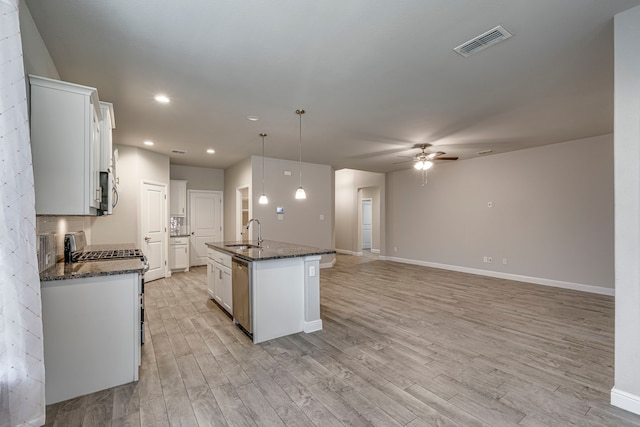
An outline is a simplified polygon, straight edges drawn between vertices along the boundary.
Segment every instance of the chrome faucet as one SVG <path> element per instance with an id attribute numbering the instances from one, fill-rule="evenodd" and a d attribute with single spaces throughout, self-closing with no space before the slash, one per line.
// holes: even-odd
<path id="1" fill-rule="evenodd" d="M 259 220 L 254 218 L 255 219 L 251 219 L 247 222 L 246 229 L 248 231 L 250 227 L 251 223 L 255 221 L 258 225 L 258 236 L 257 243 L 258 241 L 258 246 L 261 246 L 263 241 L 262 237 L 261 236 L 261 224 Z"/>

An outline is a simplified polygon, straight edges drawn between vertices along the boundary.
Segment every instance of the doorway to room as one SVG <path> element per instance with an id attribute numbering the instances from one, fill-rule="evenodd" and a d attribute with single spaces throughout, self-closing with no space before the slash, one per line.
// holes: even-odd
<path id="1" fill-rule="evenodd" d="M 372 199 L 367 198 L 361 200 L 361 246 L 363 251 L 372 249 Z"/>
<path id="2" fill-rule="evenodd" d="M 167 191 L 167 184 L 148 182 L 142 182 L 142 189 L 141 218 L 140 238 L 142 251 L 146 256 L 149 263 L 149 268 L 144 277 L 146 281 L 150 281 L 166 277 L 167 271 L 166 267 L 167 263 L 167 234 L 166 223 L 167 201 L 166 197 Z"/>
<path id="3" fill-rule="evenodd" d="M 206 265 L 207 261 L 207 251 L 206 242 L 214 242 L 223 240 L 222 233 L 222 191 L 188 190 L 189 220 L 189 227 L 191 232 L 189 254 L 190 252 L 190 266 Z"/>
<path id="4" fill-rule="evenodd" d="M 380 252 L 380 188 L 376 186 L 374 187 L 366 187 L 358 188 L 357 193 L 357 214 L 355 219 L 357 228 L 357 255 L 377 256 Z"/>

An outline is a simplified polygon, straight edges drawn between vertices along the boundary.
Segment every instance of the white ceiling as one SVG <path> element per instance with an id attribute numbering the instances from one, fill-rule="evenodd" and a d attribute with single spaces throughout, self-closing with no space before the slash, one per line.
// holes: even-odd
<path id="1" fill-rule="evenodd" d="M 489 148 L 496 153 L 609 133 L 613 131 L 613 15 L 639 4 L 640 0 L 371 0 L 185 0 L 27 0 L 26 2 L 63 80 L 97 87 L 100 99 L 114 103 L 117 128 L 114 132 L 115 143 L 141 147 L 145 139 L 156 142 L 151 150 L 171 156 L 171 164 L 224 168 L 261 151 L 260 132 L 266 132 L 266 157 L 298 160 L 299 122 L 294 110 L 304 107 L 302 161 L 380 172 L 410 167 L 411 163 L 395 163 L 417 152 L 413 144 L 430 143 L 448 154 L 468 159 Z M 509 39 L 466 59 L 451 49 L 500 24 L 514 35 Z M 161 91 L 173 99 L 169 106 L 156 103 L 152 97 Z M 188 151 L 184 156 L 169 153 L 174 148 Z M 248 121 L 248 115 L 260 116 L 259 122 Z M 216 149 L 215 155 L 204 154 L 207 147 Z"/>

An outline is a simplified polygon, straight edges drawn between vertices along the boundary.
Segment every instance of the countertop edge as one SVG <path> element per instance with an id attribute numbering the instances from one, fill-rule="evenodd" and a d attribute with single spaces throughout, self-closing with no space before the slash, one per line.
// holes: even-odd
<path id="1" fill-rule="evenodd" d="M 40 283 L 64 280 L 105 276 L 110 276 L 126 274 L 142 274 L 144 267 L 141 261 L 131 259 L 125 260 L 128 264 L 123 264 L 123 260 L 117 261 L 112 260 L 106 261 L 94 261 L 66 264 L 63 262 L 59 262 L 48 269 L 40 272 Z M 68 271 L 74 268 L 80 269 L 75 271 Z M 138 261 L 137 265 L 129 264 Z"/>
<path id="2" fill-rule="evenodd" d="M 209 248 L 217 250 L 246 261 L 250 262 L 254 262 L 292 258 L 301 258 L 309 256 L 336 254 L 336 250 L 324 249 L 281 242 L 269 241 L 264 241 L 261 249 L 251 248 L 244 250 L 239 250 L 227 247 L 226 245 L 240 244 L 243 243 L 258 246 L 256 241 L 239 242 L 235 241 L 226 241 L 224 242 L 206 242 L 205 245 Z M 276 253 L 270 254 L 269 251 L 274 252 L 279 248 L 289 248 L 290 250 L 301 251 L 294 253 Z M 252 256 L 253 251 L 260 251 L 261 257 Z M 268 246 L 275 246 L 278 248 L 271 248 Z"/>

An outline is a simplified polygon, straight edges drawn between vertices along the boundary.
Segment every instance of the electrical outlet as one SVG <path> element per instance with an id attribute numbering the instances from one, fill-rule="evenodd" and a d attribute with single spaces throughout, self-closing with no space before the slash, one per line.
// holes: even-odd
<path id="1" fill-rule="evenodd" d="M 492 203 L 490 200 L 487 205 L 489 207 L 487 208 L 492 208 Z"/>
<path id="2" fill-rule="evenodd" d="M 488 263 L 492 263 L 492 257 L 488 257 Z"/>
<path id="3" fill-rule="evenodd" d="M 483 257 L 483 262 L 486 263 L 488 262 L 488 257 L 486 256 Z"/>
<path id="4" fill-rule="evenodd" d="M 397 252 L 398 248 L 394 246 L 393 251 L 396 252 Z"/>
<path id="5" fill-rule="evenodd" d="M 315 266 L 311 265 L 313 266 L 309 266 L 309 276 L 311 277 L 315 277 L 316 275 L 316 270 Z"/>
<path id="6" fill-rule="evenodd" d="M 503 258 L 502 263 L 504 264 L 502 265 L 507 265 L 507 258 Z"/>

